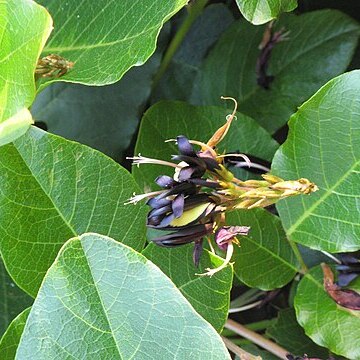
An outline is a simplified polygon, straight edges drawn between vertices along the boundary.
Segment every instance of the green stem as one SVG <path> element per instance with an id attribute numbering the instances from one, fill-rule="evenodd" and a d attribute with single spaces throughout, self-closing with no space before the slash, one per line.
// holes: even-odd
<path id="1" fill-rule="evenodd" d="M 201 15 L 203 9 L 206 5 L 209 0 L 197 0 L 188 6 L 188 14 L 171 41 L 165 53 L 158 71 L 153 80 L 153 89 L 155 88 L 166 71 L 174 55 L 184 39 L 197 17 Z"/>
<path id="2" fill-rule="evenodd" d="M 303 274 L 307 273 L 308 272 L 308 268 L 305 263 L 299 250 L 296 243 L 295 243 L 289 239 L 288 240 L 288 241 L 301 267 L 300 273 Z"/>

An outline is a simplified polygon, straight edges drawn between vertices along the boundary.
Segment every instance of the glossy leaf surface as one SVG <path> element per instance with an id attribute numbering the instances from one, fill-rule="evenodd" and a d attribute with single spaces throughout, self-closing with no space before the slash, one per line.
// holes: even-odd
<path id="1" fill-rule="evenodd" d="M 36 91 L 35 86 L 34 74 L 38 58 L 47 39 L 52 29 L 52 23 L 51 18 L 45 9 L 32 1 L 26 0 L 2 0 L 0 3 L 0 32 L 1 36 L 0 57 L 0 145 L 10 142 L 24 133 L 30 126 L 31 122 L 31 118 L 30 114 L 26 112 L 26 108 L 30 106 L 35 96 Z"/>
<path id="2" fill-rule="evenodd" d="M 278 17 L 282 12 L 288 12 L 294 10 L 297 6 L 297 0 L 235 0 L 241 12 L 245 18 L 253 24 L 258 25 L 263 24 L 273 19 Z"/>
<path id="3" fill-rule="evenodd" d="M 134 250 L 111 239 L 97 234 L 86 234 L 80 237 L 69 240 L 60 252 L 56 260 L 48 272 L 30 313 L 17 353 L 17 359 L 48 359 L 68 357 L 95 359 L 148 359 L 149 355 L 158 359 L 231 359 L 220 337 L 212 327 L 198 315 L 176 287 L 156 266 Z"/>
<path id="4" fill-rule="evenodd" d="M 273 173 L 285 178 L 296 178 L 305 177 L 316 183 L 320 190 L 308 196 L 299 196 L 279 202 L 277 206 L 281 219 L 288 235 L 292 240 L 313 248 L 333 252 L 359 250 L 360 224 L 359 202 L 360 194 L 360 99 L 360 71 L 353 71 L 333 79 L 317 92 L 310 100 L 303 104 L 289 122 L 290 130 L 288 139 L 275 155 L 272 169 Z"/>
<path id="5" fill-rule="evenodd" d="M 353 345 L 359 343 L 360 339 L 360 322 L 359 311 L 352 311 L 336 304 L 334 300 L 325 292 L 323 285 L 323 273 L 321 267 L 319 266 L 312 269 L 301 281 L 298 287 L 295 299 L 295 307 L 297 315 L 297 319 L 301 326 L 303 326 L 307 335 L 316 343 L 329 349 L 336 354 L 344 356 L 350 359 L 358 359 L 360 356 L 360 347 Z"/>
<path id="6" fill-rule="evenodd" d="M 90 2 L 82 0 L 69 0 L 60 4 L 55 0 L 39 0 L 47 8 L 52 16 L 56 25 L 55 29 L 43 52 L 43 56 L 54 53 L 75 63 L 74 68 L 64 76 L 50 81 L 62 80 L 91 85 L 102 85 L 114 83 L 131 67 L 142 65 L 155 50 L 157 36 L 164 22 L 172 16 L 186 4 L 188 0 L 165 0 L 160 2 L 151 0 L 129 0 L 115 1 L 101 0 L 94 2 Z"/>
<path id="7" fill-rule="evenodd" d="M 198 276 L 197 274 L 204 273 L 206 268 L 214 268 L 220 266 L 222 262 L 218 257 L 204 250 L 201 257 L 199 268 L 195 267 L 192 260 L 193 244 L 183 246 L 169 249 L 160 247 L 154 244 L 149 244 L 142 253 L 160 268 L 174 283 L 177 287 L 188 300 L 197 312 L 201 315 L 220 333 L 227 319 L 230 299 L 230 292 L 232 285 L 233 272 L 230 266 L 210 277 Z"/>
<path id="8" fill-rule="evenodd" d="M 248 286 L 258 288 L 264 290 L 270 290 L 281 287 L 288 283 L 295 275 L 299 268 L 293 252 L 286 237 L 279 218 L 262 209 L 255 209 L 253 210 L 242 210 L 232 212 L 226 215 L 226 221 L 228 225 L 249 226 L 251 227 L 249 235 L 242 237 L 238 237 L 240 243 L 239 247 L 235 246 L 234 263 L 234 271 L 237 277 Z"/>
<path id="9" fill-rule="evenodd" d="M 124 169 L 103 154 L 87 147 L 44 132 L 38 128 L 33 128 L 14 143 L 0 148 L 0 205 L 2 220 L 0 224 L 0 243 L 3 259 L 12 277 L 18 285 L 32 295 L 36 295 L 38 288 L 45 273 L 63 244 L 68 238 L 92 230 L 112 237 L 137 249 L 142 249 L 145 235 L 145 209 L 140 205 L 136 207 L 124 206 L 126 201 L 137 188 L 132 176 Z"/>

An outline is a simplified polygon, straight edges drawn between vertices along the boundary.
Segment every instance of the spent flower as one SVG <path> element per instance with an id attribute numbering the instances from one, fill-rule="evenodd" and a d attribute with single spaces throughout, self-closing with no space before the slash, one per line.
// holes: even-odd
<path id="1" fill-rule="evenodd" d="M 48 77 L 53 77 L 58 78 L 66 74 L 70 70 L 74 67 L 74 62 L 69 61 L 61 56 L 54 54 L 51 54 L 39 59 L 36 67 L 35 74 L 37 78 Z"/>
<path id="2" fill-rule="evenodd" d="M 198 140 L 192 140 L 183 135 L 166 141 L 175 141 L 178 147 L 179 154 L 173 155 L 171 161 L 150 158 L 139 155 L 131 158 L 134 165 L 147 164 L 156 164 L 170 167 L 174 169 L 173 176 L 161 175 L 155 179 L 156 184 L 163 189 L 145 194 L 135 195 L 127 202 L 136 204 L 140 200 L 147 199 L 147 204 L 150 208 L 147 218 L 147 226 L 168 232 L 164 235 L 151 240 L 159 246 L 172 247 L 194 242 L 193 262 L 198 266 L 202 250 L 204 237 L 209 243 L 210 249 L 214 252 L 210 237 L 214 235 L 215 243 L 220 250 L 226 251 L 226 258 L 222 265 L 215 269 L 206 269 L 206 273 L 198 275 L 212 275 L 219 271 L 229 264 L 233 253 L 234 245 L 240 245 L 239 237 L 248 235 L 250 229 L 246 224 L 229 226 L 226 222 L 226 212 L 238 209 L 250 209 L 258 207 L 265 207 L 287 197 L 302 194 L 310 194 L 318 189 L 315 184 L 304 178 L 297 180 L 286 181 L 276 176 L 269 174 L 262 175 L 263 180 L 250 180 L 244 181 L 235 177 L 233 173 L 228 169 L 224 160 L 228 156 L 241 158 L 251 167 L 250 161 L 245 154 L 218 154 L 217 146 L 224 138 L 228 132 L 232 123 L 236 118 L 237 102 L 234 98 L 222 97 L 234 101 L 235 105 L 233 112 L 227 116 L 225 124 L 219 128 L 209 140 L 205 143 Z M 195 151 L 195 146 L 201 148 Z"/>

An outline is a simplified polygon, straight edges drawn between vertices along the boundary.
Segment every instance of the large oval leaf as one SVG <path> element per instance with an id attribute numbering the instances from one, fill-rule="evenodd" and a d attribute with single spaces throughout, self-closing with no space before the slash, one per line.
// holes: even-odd
<path id="1" fill-rule="evenodd" d="M 157 36 L 164 22 L 168 19 L 186 4 L 188 0 L 164 0 L 160 2 L 151 0 L 126 0 L 116 1 L 100 0 L 91 2 L 75 0 L 62 1 L 60 6 L 57 0 L 39 0 L 40 3 L 46 6 L 53 18 L 56 25 L 54 32 L 44 50 L 43 55 L 55 53 L 75 63 L 73 69 L 64 76 L 50 81 L 62 80 L 91 85 L 103 85 L 113 83 L 120 79 L 125 72 L 131 67 L 143 64 L 155 50 Z"/>
<path id="2" fill-rule="evenodd" d="M 2 259 L 0 257 L 0 337 L 5 331 L 10 323 L 19 313 L 32 304 L 33 300 L 30 296 L 25 293 L 15 285 L 13 281 L 8 274 L 3 263 Z"/>
<path id="3" fill-rule="evenodd" d="M 32 1 L 26 0 L 2 0 L 0 3 L 0 32 L 1 36 L 0 57 L 0 145 L 11 142 L 16 138 L 20 136 L 29 128 L 32 121 L 30 115 L 25 109 L 30 106 L 35 96 L 36 91 L 35 86 L 34 73 L 39 55 L 52 29 L 52 22 L 51 18 L 45 9 Z"/>
<path id="4" fill-rule="evenodd" d="M 164 101 L 154 105 L 147 111 L 142 120 L 139 134 L 136 145 L 135 152 L 146 156 L 160 159 L 169 160 L 171 155 L 179 153 L 177 147 L 173 142 L 165 143 L 164 140 L 173 139 L 178 135 L 185 135 L 192 139 L 206 142 L 213 134 L 217 129 L 225 123 L 227 114 L 231 113 L 231 110 L 227 110 L 220 107 L 197 107 L 181 102 Z M 271 136 L 252 119 L 237 112 L 237 121 L 234 121 L 230 130 L 223 141 L 219 145 L 219 151 L 236 152 L 248 153 L 270 161 L 278 146 L 277 142 L 272 139 Z M 145 165 L 133 169 L 134 176 L 139 183 L 148 188 L 154 186 L 153 181 L 160 174 L 167 173 L 167 168 L 154 165 Z"/>
<path id="5" fill-rule="evenodd" d="M 130 248 L 98 234 L 86 234 L 80 237 L 69 240 L 62 249 L 46 276 L 31 311 L 22 336 L 17 353 L 17 359 L 51 359 L 68 357 L 92 359 L 152 359 L 231 359 L 220 337 L 210 325 L 198 315 L 176 287 L 160 270 L 144 257 Z"/>
<path id="6" fill-rule="evenodd" d="M 5 333 L 0 340 L 0 352 L 2 360 L 11 360 L 15 359 L 16 353 L 25 325 L 28 316 L 30 312 L 30 308 L 29 308 L 20 313 L 11 323 Z"/>
<path id="7" fill-rule="evenodd" d="M 273 49 L 269 64 L 268 75 L 273 75 L 274 79 L 268 90 L 257 85 L 256 66 L 257 59 L 260 54 L 259 45 L 263 38 L 264 27 L 255 27 L 244 21 L 238 21 L 229 28 L 220 39 L 203 64 L 203 68 L 194 86 L 193 103 L 217 105 L 220 95 L 233 96 L 241 102 L 239 108 L 241 112 L 252 117 L 268 130 L 273 132 L 283 125 L 300 104 L 306 100 L 326 82 L 346 69 L 350 61 L 357 43 L 359 34 L 359 27 L 357 23 L 347 16 L 337 11 L 331 10 L 324 10 L 304 14 L 300 16 L 290 15 L 283 16 L 276 24 L 276 29 L 284 28 L 289 34 L 289 40 L 277 44 Z"/>
<path id="8" fill-rule="evenodd" d="M 238 6 L 241 12 L 246 19 L 252 23 L 256 25 L 263 24 L 279 16 L 283 12 L 288 12 L 294 10 L 297 6 L 297 0 L 236 0 Z"/>
<path id="9" fill-rule="evenodd" d="M 302 196 L 293 198 L 279 202 L 277 207 L 282 221 L 288 235 L 293 240 L 313 248 L 333 252 L 360 250 L 360 214 L 359 209 L 360 185 L 360 71 L 354 71 L 333 79 L 315 94 L 310 100 L 303 104 L 289 122 L 290 130 L 288 139 L 275 155 L 273 166 L 273 172 L 285 178 L 309 178 L 317 184 L 320 190 L 308 197 Z"/>
<path id="10" fill-rule="evenodd" d="M 130 174 L 109 158 L 91 148 L 48 134 L 37 128 L 33 128 L 14 143 L 0 148 L 0 208 L 1 212 L 0 235 L 0 246 L 3 259 L 9 272 L 18 285 L 30 294 L 35 295 L 42 279 L 63 243 L 69 238 L 90 230 L 111 236 L 118 240 L 138 249 L 143 248 L 145 232 L 145 208 L 140 206 L 132 207 L 122 205 L 138 189 Z"/>
<path id="11" fill-rule="evenodd" d="M 301 326 L 303 326 L 307 335 L 315 342 L 320 345 L 328 348 L 333 352 L 351 359 L 359 359 L 360 357 L 360 327 L 360 317 L 358 311 L 352 311 L 336 304 L 334 300 L 327 294 L 323 287 L 323 275 L 321 267 L 319 266 L 312 269 L 301 281 L 297 289 L 295 300 L 295 307 L 297 315 L 297 319 Z"/>
<path id="12" fill-rule="evenodd" d="M 280 219 L 263 209 L 255 209 L 253 210 L 243 210 L 231 212 L 226 215 L 227 224 L 234 225 L 250 226 L 251 228 L 248 236 L 240 238 L 240 247 L 235 247 L 234 260 L 234 271 L 237 277 L 248 286 L 258 288 L 264 290 L 270 290 L 281 287 L 288 283 L 295 275 L 299 270 L 299 266 L 281 225 Z"/>
<path id="13" fill-rule="evenodd" d="M 230 292 L 232 285 L 233 272 L 230 265 L 210 278 L 207 276 L 198 276 L 197 274 L 206 272 L 205 268 L 215 268 L 221 265 L 222 261 L 216 256 L 207 251 L 203 251 L 198 269 L 195 267 L 192 260 L 193 244 L 183 246 L 169 249 L 158 246 L 152 243 L 145 248 L 143 254 L 160 268 L 169 277 L 188 300 L 199 314 L 212 324 L 217 331 L 221 331 L 227 319 L 230 299 Z"/>

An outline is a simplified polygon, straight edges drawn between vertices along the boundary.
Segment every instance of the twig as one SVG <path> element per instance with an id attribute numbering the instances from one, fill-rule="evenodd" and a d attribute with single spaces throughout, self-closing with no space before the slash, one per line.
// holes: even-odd
<path id="1" fill-rule="evenodd" d="M 290 353 L 290 352 L 268 339 L 257 333 L 230 319 L 228 319 L 225 325 L 225 328 L 231 330 L 237 334 L 251 341 L 255 344 L 270 352 L 275 355 L 280 359 L 287 360 L 286 355 Z"/>
<path id="2" fill-rule="evenodd" d="M 238 356 L 239 356 L 240 360 L 261 360 L 263 359 L 259 356 L 257 356 L 253 355 L 242 349 L 237 345 L 227 338 L 222 336 L 222 339 L 226 346 L 228 350 L 229 350 Z"/>

